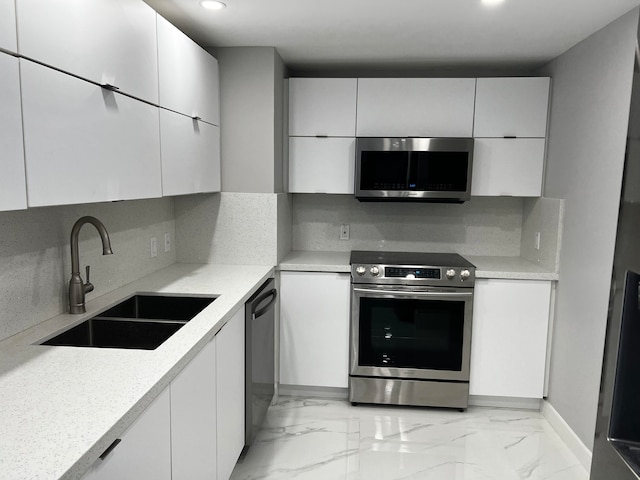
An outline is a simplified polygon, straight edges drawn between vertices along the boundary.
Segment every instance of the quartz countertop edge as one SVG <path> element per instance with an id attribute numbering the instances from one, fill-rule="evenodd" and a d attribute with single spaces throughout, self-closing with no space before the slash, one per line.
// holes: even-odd
<path id="1" fill-rule="evenodd" d="M 494 256 L 476 256 L 462 255 L 477 267 L 476 278 L 491 279 L 549 280 L 558 280 L 557 272 L 545 269 L 534 262 L 518 257 Z M 277 268 L 280 271 L 333 272 L 340 273 L 351 273 L 350 252 L 318 251 L 291 251 L 279 264 Z"/>
<path id="2" fill-rule="evenodd" d="M 106 294 L 88 300 L 86 315 L 61 314 L 0 342 L 0 395 L 3 399 L 0 411 L 0 470 L 14 479 L 76 479 L 81 477 L 112 442 L 124 433 L 133 422 L 171 382 L 182 369 L 215 335 L 275 270 L 270 266 L 180 264 L 176 263 Z M 217 296 L 215 300 L 155 350 L 146 350 L 42 346 L 34 343 L 91 317 L 135 293 L 163 293 L 181 295 Z"/>

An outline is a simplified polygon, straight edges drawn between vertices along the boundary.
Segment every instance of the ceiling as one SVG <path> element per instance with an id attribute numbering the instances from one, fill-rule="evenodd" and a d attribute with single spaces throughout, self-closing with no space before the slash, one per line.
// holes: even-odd
<path id="1" fill-rule="evenodd" d="M 204 10 L 196 0 L 144 0 L 203 47 L 266 46 L 276 47 L 286 65 L 293 71 L 332 69 L 402 68 L 409 69 L 481 66 L 499 68 L 509 67 L 534 68 L 542 65 L 638 5 L 640 0 L 506 0 L 501 4 L 491 7 L 484 6 L 480 0 L 327 0 L 321 1 L 299 0 L 224 0 L 228 8 L 218 11 Z"/>

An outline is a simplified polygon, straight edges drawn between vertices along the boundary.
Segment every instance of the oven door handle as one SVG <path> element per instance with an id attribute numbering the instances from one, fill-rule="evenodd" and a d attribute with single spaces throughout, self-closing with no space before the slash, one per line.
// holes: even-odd
<path id="1" fill-rule="evenodd" d="M 361 288 L 354 287 L 352 291 L 356 292 L 383 295 L 389 294 L 398 295 L 411 296 L 440 297 L 453 297 L 451 296 L 461 297 L 472 296 L 474 292 L 464 292 L 456 291 L 458 292 L 435 291 L 411 291 L 389 290 L 381 290 Z"/>

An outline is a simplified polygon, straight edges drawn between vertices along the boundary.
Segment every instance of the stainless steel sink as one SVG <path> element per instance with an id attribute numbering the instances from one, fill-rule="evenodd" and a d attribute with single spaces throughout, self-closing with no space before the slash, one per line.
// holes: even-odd
<path id="1" fill-rule="evenodd" d="M 134 295 L 111 308 L 39 344 L 45 345 L 110 348 L 139 349 L 154 350 L 213 301 L 216 297 L 197 297 L 154 295 Z"/>

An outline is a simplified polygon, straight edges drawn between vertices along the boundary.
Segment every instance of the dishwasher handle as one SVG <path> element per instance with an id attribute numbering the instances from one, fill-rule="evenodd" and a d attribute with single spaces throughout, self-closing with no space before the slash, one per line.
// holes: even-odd
<path id="1" fill-rule="evenodd" d="M 254 320 L 259 317 L 265 314 L 275 302 L 277 297 L 277 291 L 275 288 L 266 292 L 255 299 L 252 305 L 252 317 Z M 272 297 L 267 305 L 260 309 L 254 311 L 254 308 L 270 296 Z"/>

